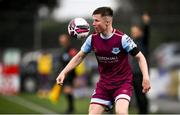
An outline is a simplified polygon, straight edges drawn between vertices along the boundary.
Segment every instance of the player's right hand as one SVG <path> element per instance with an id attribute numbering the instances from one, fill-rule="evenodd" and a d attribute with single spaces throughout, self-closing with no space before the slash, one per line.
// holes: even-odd
<path id="1" fill-rule="evenodd" d="M 65 74 L 61 72 L 56 79 L 56 82 L 57 84 L 62 86 L 63 85 L 64 77 L 65 79 Z"/>

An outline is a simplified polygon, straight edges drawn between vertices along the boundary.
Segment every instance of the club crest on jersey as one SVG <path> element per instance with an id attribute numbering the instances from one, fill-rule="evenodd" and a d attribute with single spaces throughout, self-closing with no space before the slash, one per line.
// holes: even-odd
<path id="1" fill-rule="evenodd" d="M 120 49 L 118 48 L 113 48 L 112 51 L 113 54 L 118 54 L 120 51 Z"/>

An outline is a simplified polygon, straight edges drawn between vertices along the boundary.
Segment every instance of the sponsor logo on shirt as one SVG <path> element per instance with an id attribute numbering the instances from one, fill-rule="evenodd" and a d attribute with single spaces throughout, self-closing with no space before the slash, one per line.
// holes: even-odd
<path id="1" fill-rule="evenodd" d="M 119 58 L 117 56 L 111 57 L 97 56 L 98 61 L 104 63 L 114 63 L 118 62 Z"/>

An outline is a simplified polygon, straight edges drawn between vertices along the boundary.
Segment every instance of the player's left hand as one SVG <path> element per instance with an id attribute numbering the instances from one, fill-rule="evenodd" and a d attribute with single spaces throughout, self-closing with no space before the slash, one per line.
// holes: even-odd
<path id="1" fill-rule="evenodd" d="M 150 84 L 150 80 L 148 79 L 143 79 L 142 85 L 143 89 L 142 91 L 143 93 L 147 93 L 151 88 Z"/>

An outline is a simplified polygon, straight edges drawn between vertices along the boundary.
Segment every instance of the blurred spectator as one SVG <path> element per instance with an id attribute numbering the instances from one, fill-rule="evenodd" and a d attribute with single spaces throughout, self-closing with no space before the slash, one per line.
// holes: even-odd
<path id="1" fill-rule="evenodd" d="M 70 36 L 66 35 L 67 34 L 63 34 L 61 35 L 60 35 L 59 39 L 59 43 L 61 46 L 61 50 L 60 63 L 62 64 L 63 68 L 66 66 L 73 56 L 75 56 L 77 52 L 77 48 L 76 50 L 75 48 L 71 46 L 70 40 Z M 76 74 L 75 75 L 75 70 L 73 70 L 67 75 L 70 77 L 66 77 L 66 78 L 63 85 L 63 90 L 65 95 L 68 102 L 68 108 L 66 112 L 66 114 L 70 114 L 74 112 L 74 103 L 73 88 L 73 82 L 75 78 Z"/>
<path id="2" fill-rule="evenodd" d="M 52 55 L 46 51 L 45 51 L 38 57 L 37 64 L 38 72 L 40 79 L 40 86 L 39 93 L 42 94 L 48 94 L 48 91 L 50 87 L 49 84 L 49 78 L 51 74 L 52 70 Z"/>
<path id="3" fill-rule="evenodd" d="M 147 60 L 147 64 L 149 61 L 149 29 L 150 16 L 145 11 L 142 16 L 142 25 L 133 25 L 131 28 L 131 36 L 134 40 L 135 42 L 146 58 Z M 138 106 L 138 110 L 140 114 L 147 114 L 148 112 L 149 104 L 148 99 L 145 93 L 142 92 L 142 75 L 139 67 L 137 61 L 136 61 L 132 59 L 131 62 L 133 73 L 133 83 L 136 99 L 137 104 Z"/>

